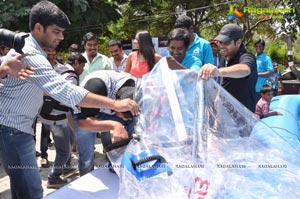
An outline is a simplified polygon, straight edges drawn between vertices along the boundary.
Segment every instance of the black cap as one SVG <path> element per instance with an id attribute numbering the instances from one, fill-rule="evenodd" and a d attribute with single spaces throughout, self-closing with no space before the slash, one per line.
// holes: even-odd
<path id="1" fill-rule="evenodd" d="M 224 26 L 223 26 L 219 34 L 214 40 L 216 40 L 225 43 L 232 41 L 230 40 L 234 40 L 241 39 L 243 36 L 243 32 L 240 26 L 236 24 L 228 24 Z"/>

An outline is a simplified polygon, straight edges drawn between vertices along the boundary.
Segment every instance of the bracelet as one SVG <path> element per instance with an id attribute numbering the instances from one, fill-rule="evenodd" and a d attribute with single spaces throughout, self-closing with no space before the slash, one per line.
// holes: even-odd
<path id="1" fill-rule="evenodd" d="M 116 100 L 113 101 L 112 110 L 115 110 L 115 102 Z"/>

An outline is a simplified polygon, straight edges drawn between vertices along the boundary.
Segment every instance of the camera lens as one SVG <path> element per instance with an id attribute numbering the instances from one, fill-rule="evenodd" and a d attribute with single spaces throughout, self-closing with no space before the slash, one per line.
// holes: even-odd
<path id="1" fill-rule="evenodd" d="M 0 29 L 0 43 L 2 46 L 6 46 L 7 47 L 12 48 L 14 43 L 15 32 L 9 31 L 11 30 L 4 29 Z"/>
<path id="2" fill-rule="evenodd" d="M 22 50 L 23 46 L 24 48 L 25 41 L 24 39 L 29 35 L 25 33 L 18 33 L 16 34 L 15 34 L 14 38 L 14 42 L 13 47 L 16 51 L 22 54 L 23 53 Z"/>
<path id="3" fill-rule="evenodd" d="M 0 44 L 1 46 L 5 46 L 9 48 L 13 48 L 17 51 L 16 52 L 23 54 L 22 49 L 25 43 L 24 39 L 28 36 L 29 36 L 29 34 L 21 32 L 22 33 L 16 33 L 12 31 L 6 29 L 0 28 Z"/>

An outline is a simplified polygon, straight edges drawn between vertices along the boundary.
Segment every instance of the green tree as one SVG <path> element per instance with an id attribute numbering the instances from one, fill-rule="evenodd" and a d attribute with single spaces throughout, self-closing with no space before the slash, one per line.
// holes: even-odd
<path id="1" fill-rule="evenodd" d="M 299 65 L 300 63 L 300 33 L 297 33 L 296 37 L 298 38 L 294 41 L 293 46 L 293 52 L 295 63 L 296 61 Z"/>
<path id="2" fill-rule="evenodd" d="M 267 53 L 271 58 L 272 60 L 277 62 L 278 63 L 283 65 L 287 65 L 287 46 L 285 42 L 281 40 L 274 40 L 271 44 Z"/>
<path id="3" fill-rule="evenodd" d="M 115 24 L 109 29 L 113 30 L 118 29 L 117 34 L 122 33 L 122 37 L 133 38 L 135 34 L 138 30 L 146 29 L 154 36 L 165 37 L 173 27 L 174 22 L 179 15 L 186 14 L 192 18 L 196 32 L 200 33 L 201 36 L 209 40 L 214 38 L 224 24 L 229 23 L 228 18 L 230 6 L 235 5 L 242 13 L 245 6 L 253 7 L 272 8 L 276 8 L 287 7 L 291 1 L 300 1 L 298 0 L 268 0 L 264 1 L 256 0 L 251 1 L 247 0 L 237 0 L 233 1 L 217 0 L 194 1 L 192 0 L 151 0 L 147 1 L 135 0 L 129 1 L 118 1 L 119 3 L 123 3 L 121 11 L 123 16 L 119 23 Z M 252 44 L 253 37 L 256 33 L 266 35 L 274 39 L 282 30 L 278 24 L 284 24 L 287 16 L 285 15 L 280 19 L 274 14 L 266 15 L 262 14 L 244 13 L 244 16 L 238 19 L 237 23 L 243 24 L 245 45 Z"/>
<path id="4" fill-rule="evenodd" d="M 5 27 L 5 28 L 13 30 L 28 31 L 28 19 L 25 20 L 26 21 L 26 25 L 23 23 L 25 18 L 28 18 L 28 16 L 30 12 L 31 4 L 33 2 L 28 1 L 24 1 L 16 0 L 9 1 L 5 0 L 1 0 L 0 3 L 0 27 Z M 22 20 L 20 22 L 20 19 L 24 19 Z"/>
<path id="5" fill-rule="evenodd" d="M 115 22 L 121 17 L 118 5 L 114 1 L 106 0 L 53 0 L 52 2 L 56 4 L 60 8 L 67 14 L 71 22 L 71 26 L 65 31 L 65 38 L 61 45 L 59 46 L 59 50 L 65 49 L 72 43 L 80 43 L 83 35 L 87 32 L 91 31 L 99 35 L 109 35 L 110 33 L 107 25 L 110 23 Z M 1 27 L 3 27 L 12 30 L 17 30 L 27 32 L 29 31 L 28 23 L 29 19 L 30 8 L 40 0 L 29 0 L 25 1 L 17 0 L 8 1 L 2 0 L 0 3 L 0 11 L 1 15 L 0 20 Z"/>
<path id="6" fill-rule="evenodd" d="M 290 8 L 294 8 L 295 12 L 291 13 L 286 13 L 284 18 L 281 22 L 281 26 L 280 28 L 281 32 L 287 34 L 291 35 L 293 40 L 295 40 L 297 36 L 298 31 L 300 27 L 300 0 L 285 0 L 284 3 L 285 7 Z"/>
<path id="7" fill-rule="evenodd" d="M 115 23 L 121 16 L 119 10 L 119 8 L 117 4 L 111 1 L 107 0 L 78 0 L 77 4 L 73 3 L 76 1 L 69 1 L 70 3 L 69 7 L 73 9 L 70 9 L 64 6 L 68 4 L 63 5 L 65 1 L 64 0 L 60 0 L 61 3 L 57 5 L 67 12 L 65 13 L 70 17 L 71 25 L 66 31 L 66 38 L 63 44 L 66 46 L 72 43 L 80 43 L 84 34 L 88 32 L 93 32 L 101 36 L 107 36 L 112 35 L 108 28 L 108 23 Z"/>

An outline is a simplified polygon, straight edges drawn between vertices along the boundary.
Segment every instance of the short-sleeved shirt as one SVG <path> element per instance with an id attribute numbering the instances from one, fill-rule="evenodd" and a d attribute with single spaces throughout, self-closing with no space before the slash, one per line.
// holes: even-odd
<path id="1" fill-rule="evenodd" d="M 189 69 L 196 70 L 198 71 L 202 67 L 202 63 L 200 59 L 196 57 L 191 55 L 185 54 L 185 55 L 181 63 L 184 66 Z"/>
<path id="2" fill-rule="evenodd" d="M 135 79 L 129 73 L 121 72 L 117 72 L 113 70 L 103 70 L 99 71 L 96 71 L 85 77 L 85 79 L 80 83 L 80 87 L 83 87 L 93 93 L 102 95 L 103 92 L 99 90 L 104 88 L 103 87 L 99 85 L 97 80 L 100 79 L 104 82 L 106 89 L 107 93 L 106 97 L 113 99 L 116 99 L 116 95 L 118 91 L 122 86 L 126 84 L 126 86 L 133 86 L 134 88 L 135 83 Z M 112 115 L 116 113 L 115 112 L 111 110 L 106 109 L 88 108 L 81 108 L 81 109 L 80 113 L 77 113 L 78 119 L 84 119 L 88 117 L 94 117 L 100 112 L 101 112 Z M 89 87 L 86 86 L 87 82 L 89 82 Z"/>
<path id="3" fill-rule="evenodd" d="M 235 57 L 229 60 L 226 67 L 229 67 L 236 64 L 245 64 L 249 67 L 251 71 L 249 75 L 245 77 L 241 78 L 234 78 L 224 77 L 223 80 L 222 86 L 233 96 L 238 100 L 245 106 L 254 113 L 256 104 L 255 97 L 256 93 L 255 91 L 255 87 L 257 79 L 257 69 L 255 56 L 247 51 L 244 45 L 242 44 L 240 48 L 240 49 Z"/>
<path id="4" fill-rule="evenodd" d="M 194 41 L 190 44 L 186 53 L 187 54 L 195 56 L 199 58 L 203 65 L 208 63 L 213 64 L 214 62 L 213 54 L 212 49 L 210 43 L 206 40 L 202 38 L 200 38 L 195 32 L 194 35 L 195 36 Z"/>
<path id="5" fill-rule="evenodd" d="M 257 67 L 257 71 L 258 73 L 267 72 L 274 72 L 274 71 L 271 58 L 264 53 L 260 54 L 262 55 L 256 56 Z M 268 77 L 264 76 L 258 76 L 257 82 L 256 85 L 256 92 L 260 92 L 262 86 L 267 84 L 267 81 Z"/>
<path id="6" fill-rule="evenodd" d="M 93 62 L 90 62 L 87 56 L 86 52 L 85 51 L 82 55 L 86 58 L 87 62 L 85 65 L 84 69 L 82 73 L 79 77 L 79 81 L 81 82 L 85 77 L 86 76 L 91 73 L 95 71 L 102 70 L 111 70 L 113 69 L 112 64 L 108 57 L 102 54 L 98 53 L 97 54 L 92 61 Z"/>
<path id="7" fill-rule="evenodd" d="M 123 57 L 123 58 L 119 66 L 116 65 L 113 57 L 111 57 L 109 58 L 112 64 L 113 68 L 113 70 L 117 71 L 118 72 L 124 71 L 124 70 L 126 66 L 126 62 L 128 57 L 124 52 Z"/>
<path id="8" fill-rule="evenodd" d="M 261 97 L 256 106 L 255 114 L 259 116 L 260 118 L 264 117 L 268 114 L 269 110 L 270 102 L 262 98 Z"/>

